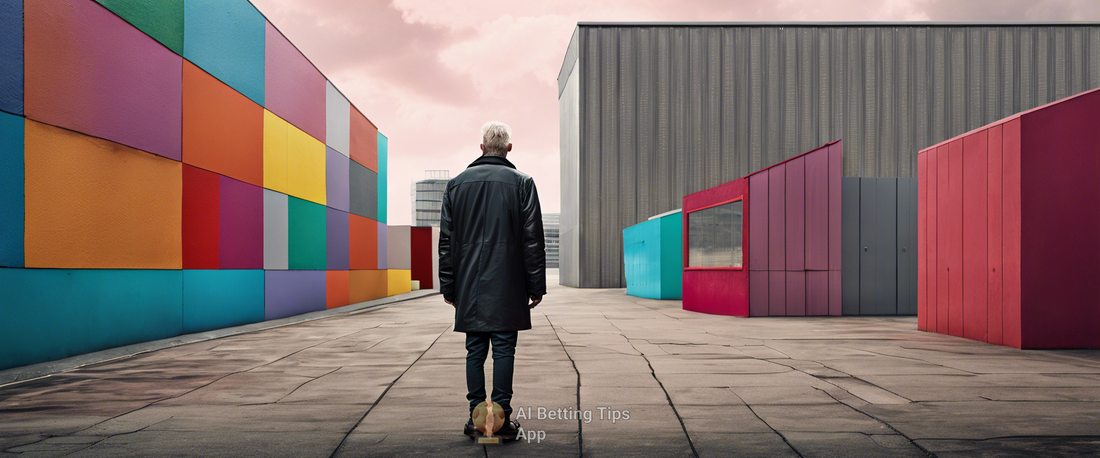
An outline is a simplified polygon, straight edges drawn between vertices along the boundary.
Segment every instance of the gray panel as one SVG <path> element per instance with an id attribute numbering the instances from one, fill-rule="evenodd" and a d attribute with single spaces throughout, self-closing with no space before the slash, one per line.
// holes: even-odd
<path id="1" fill-rule="evenodd" d="M 579 168 L 580 118 L 580 85 L 578 64 L 573 66 L 571 73 L 567 76 L 559 101 L 559 118 L 561 129 L 559 138 L 561 177 L 561 203 L 559 259 L 559 284 L 575 287 L 579 286 L 580 260 L 579 238 L 580 172 Z M 571 43 L 572 48 L 577 43 Z"/>
<path id="2" fill-rule="evenodd" d="M 641 25 L 581 24 L 573 35 L 559 75 L 560 109 L 566 112 L 577 106 L 578 127 L 562 122 L 563 145 L 577 142 L 575 163 L 564 159 L 574 151 L 562 148 L 563 189 L 577 189 L 576 198 L 562 198 L 563 218 L 576 214 L 577 285 L 596 287 L 622 287 L 621 229 L 652 215 L 681 207 L 683 195 L 727 182 L 831 140 L 845 139 L 843 175 L 851 177 L 911 177 L 916 173 L 915 152 L 1011 114 L 1100 85 L 1100 26 L 1093 24 L 950 25 L 946 24 L 809 24 Z M 569 79 L 578 71 L 577 96 L 569 92 Z M 570 257 L 567 243 L 562 258 Z"/>
<path id="3" fill-rule="evenodd" d="M 872 310 L 877 310 L 881 298 L 878 294 L 879 276 L 877 257 L 879 253 L 877 245 L 880 230 L 878 226 L 879 220 L 876 215 L 880 209 L 877 200 L 878 184 L 875 178 L 860 178 L 859 209 L 859 293 L 858 297 L 859 307 L 859 314 L 871 314 Z"/>
<path id="4" fill-rule="evenodd" d="M 263 189 L 264 201 L 264 269 L 271 270 L 288 270 L 288 195 L 267 189 Z"/>
<path id="5" fill-rule="evenodd" d="M 858 315 L 860 304 L 860 254 L 862 250 L 860 243 L 860 191 L 861 179 L 857 177 L 844 177 L 842 181 L 842 260 L 841 264 L 842 286 L 842 315 Z"/>
<path id="6" fill-rule="evenodd" d="M 377 221 L 377 202 L 378 198 L 377 193 L 377 173 L 361 165 L 354 161 L 350 161 L 349 173 L 350 205 L 351 213 L 368 218 L 372 219 Z"/>
<path id="7" fill-rule="evenodd" d="M 897 242 L 896 246 L 897 260 L 897 315 L 915 315 L 917 311 L 917 248 L 916 242 L 917 236 L 917 178 L 899 178 L 897 186 Z"/>
<path id="8" fill-rule="evenodd" d="M 898 237 L 897 218 L 897 178 L 863 178 L 860 189 L 860 315 L 896 315 L 898 310 L 897 299 L 898 284 L 897 275 L 897 241 Z"/>

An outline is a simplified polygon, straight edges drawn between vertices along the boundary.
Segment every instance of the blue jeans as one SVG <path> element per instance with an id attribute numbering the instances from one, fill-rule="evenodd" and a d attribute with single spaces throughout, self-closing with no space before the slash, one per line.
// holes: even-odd
<path id="1" fill-rule="evenodd" d="M 491 342 L 494 364 L 492 401 L 502 407 L 508 419 L 512 411 L 510 403 L 513 393 L 512 387 L 514 368 L 514 359 L 515 349 L 518 338 L 518 331 L 509 332 L 474 332 L 466 333 L 467 364 L 466 368 L 468 396 L 471 413 L 477 405 L 486 400 L 484 366 Z"/>

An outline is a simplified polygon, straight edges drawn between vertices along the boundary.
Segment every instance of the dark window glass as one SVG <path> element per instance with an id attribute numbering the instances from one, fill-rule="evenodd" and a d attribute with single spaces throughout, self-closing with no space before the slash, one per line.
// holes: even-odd
<path id="1" fill-rule="evenodd" d="M 743 221 L 742 200 L 736 201 L 688 213 L 688 267 L 742 267 L 742 227 Z"/>

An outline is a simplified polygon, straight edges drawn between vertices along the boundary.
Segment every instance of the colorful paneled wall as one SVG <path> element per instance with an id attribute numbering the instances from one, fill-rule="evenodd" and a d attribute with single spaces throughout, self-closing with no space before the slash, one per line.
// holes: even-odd
<path id="1" fill-rule="evenodd" d="M 682 212 L 676 211 L 669 214 L 652 218 L 623 230 L 624 248 L 624 261 L 627 284 L 627 294 L 638 297 L 654 299 L 681 299 L 682 293 L 683 260 L 682 249 Z"/>
<path id="2" fill-rule="evenodd" d="M 386 231 L 388 138 L 246 0 L 53 0 L 0 3 L 0 369 L 47 361 L 111 347 L 344 306 L 409 291 L 411 276 L 409 229 Z M 390 243 L 386 233 L 394 233 L 400 240 Z"/>
<path id="3" fill-rule="evenodd" d="M 1100 116 L 1100 90 L 1092 90 L 1010 117 L 918 152 L 918 327 L 922 330 L 1019 348 L 1100 348 L 1100 294 L 1095 277 L 1100 268 L 1100 130 L 1095 125 Z"/>

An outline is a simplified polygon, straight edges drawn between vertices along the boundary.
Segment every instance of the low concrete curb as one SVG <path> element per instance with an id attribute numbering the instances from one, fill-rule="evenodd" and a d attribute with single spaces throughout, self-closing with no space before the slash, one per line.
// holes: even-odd
<path id="1" fill-rule="evenodd" d="M 59 360 L 41 363 L 0 371 L 0 387 L 33 379 L 44 377 L 90 365 L 128 357 L 147 352 L 193 343 L 285 326 L 319 319 L 372 311 L 392 304 L 439 294 L 438 290 L 419 290 L 375 300 L 322 311 L 312 312 L 285 318 L 191 334 L 187 334 L 160 340 L 138 343 L 75 356 Z"/>

